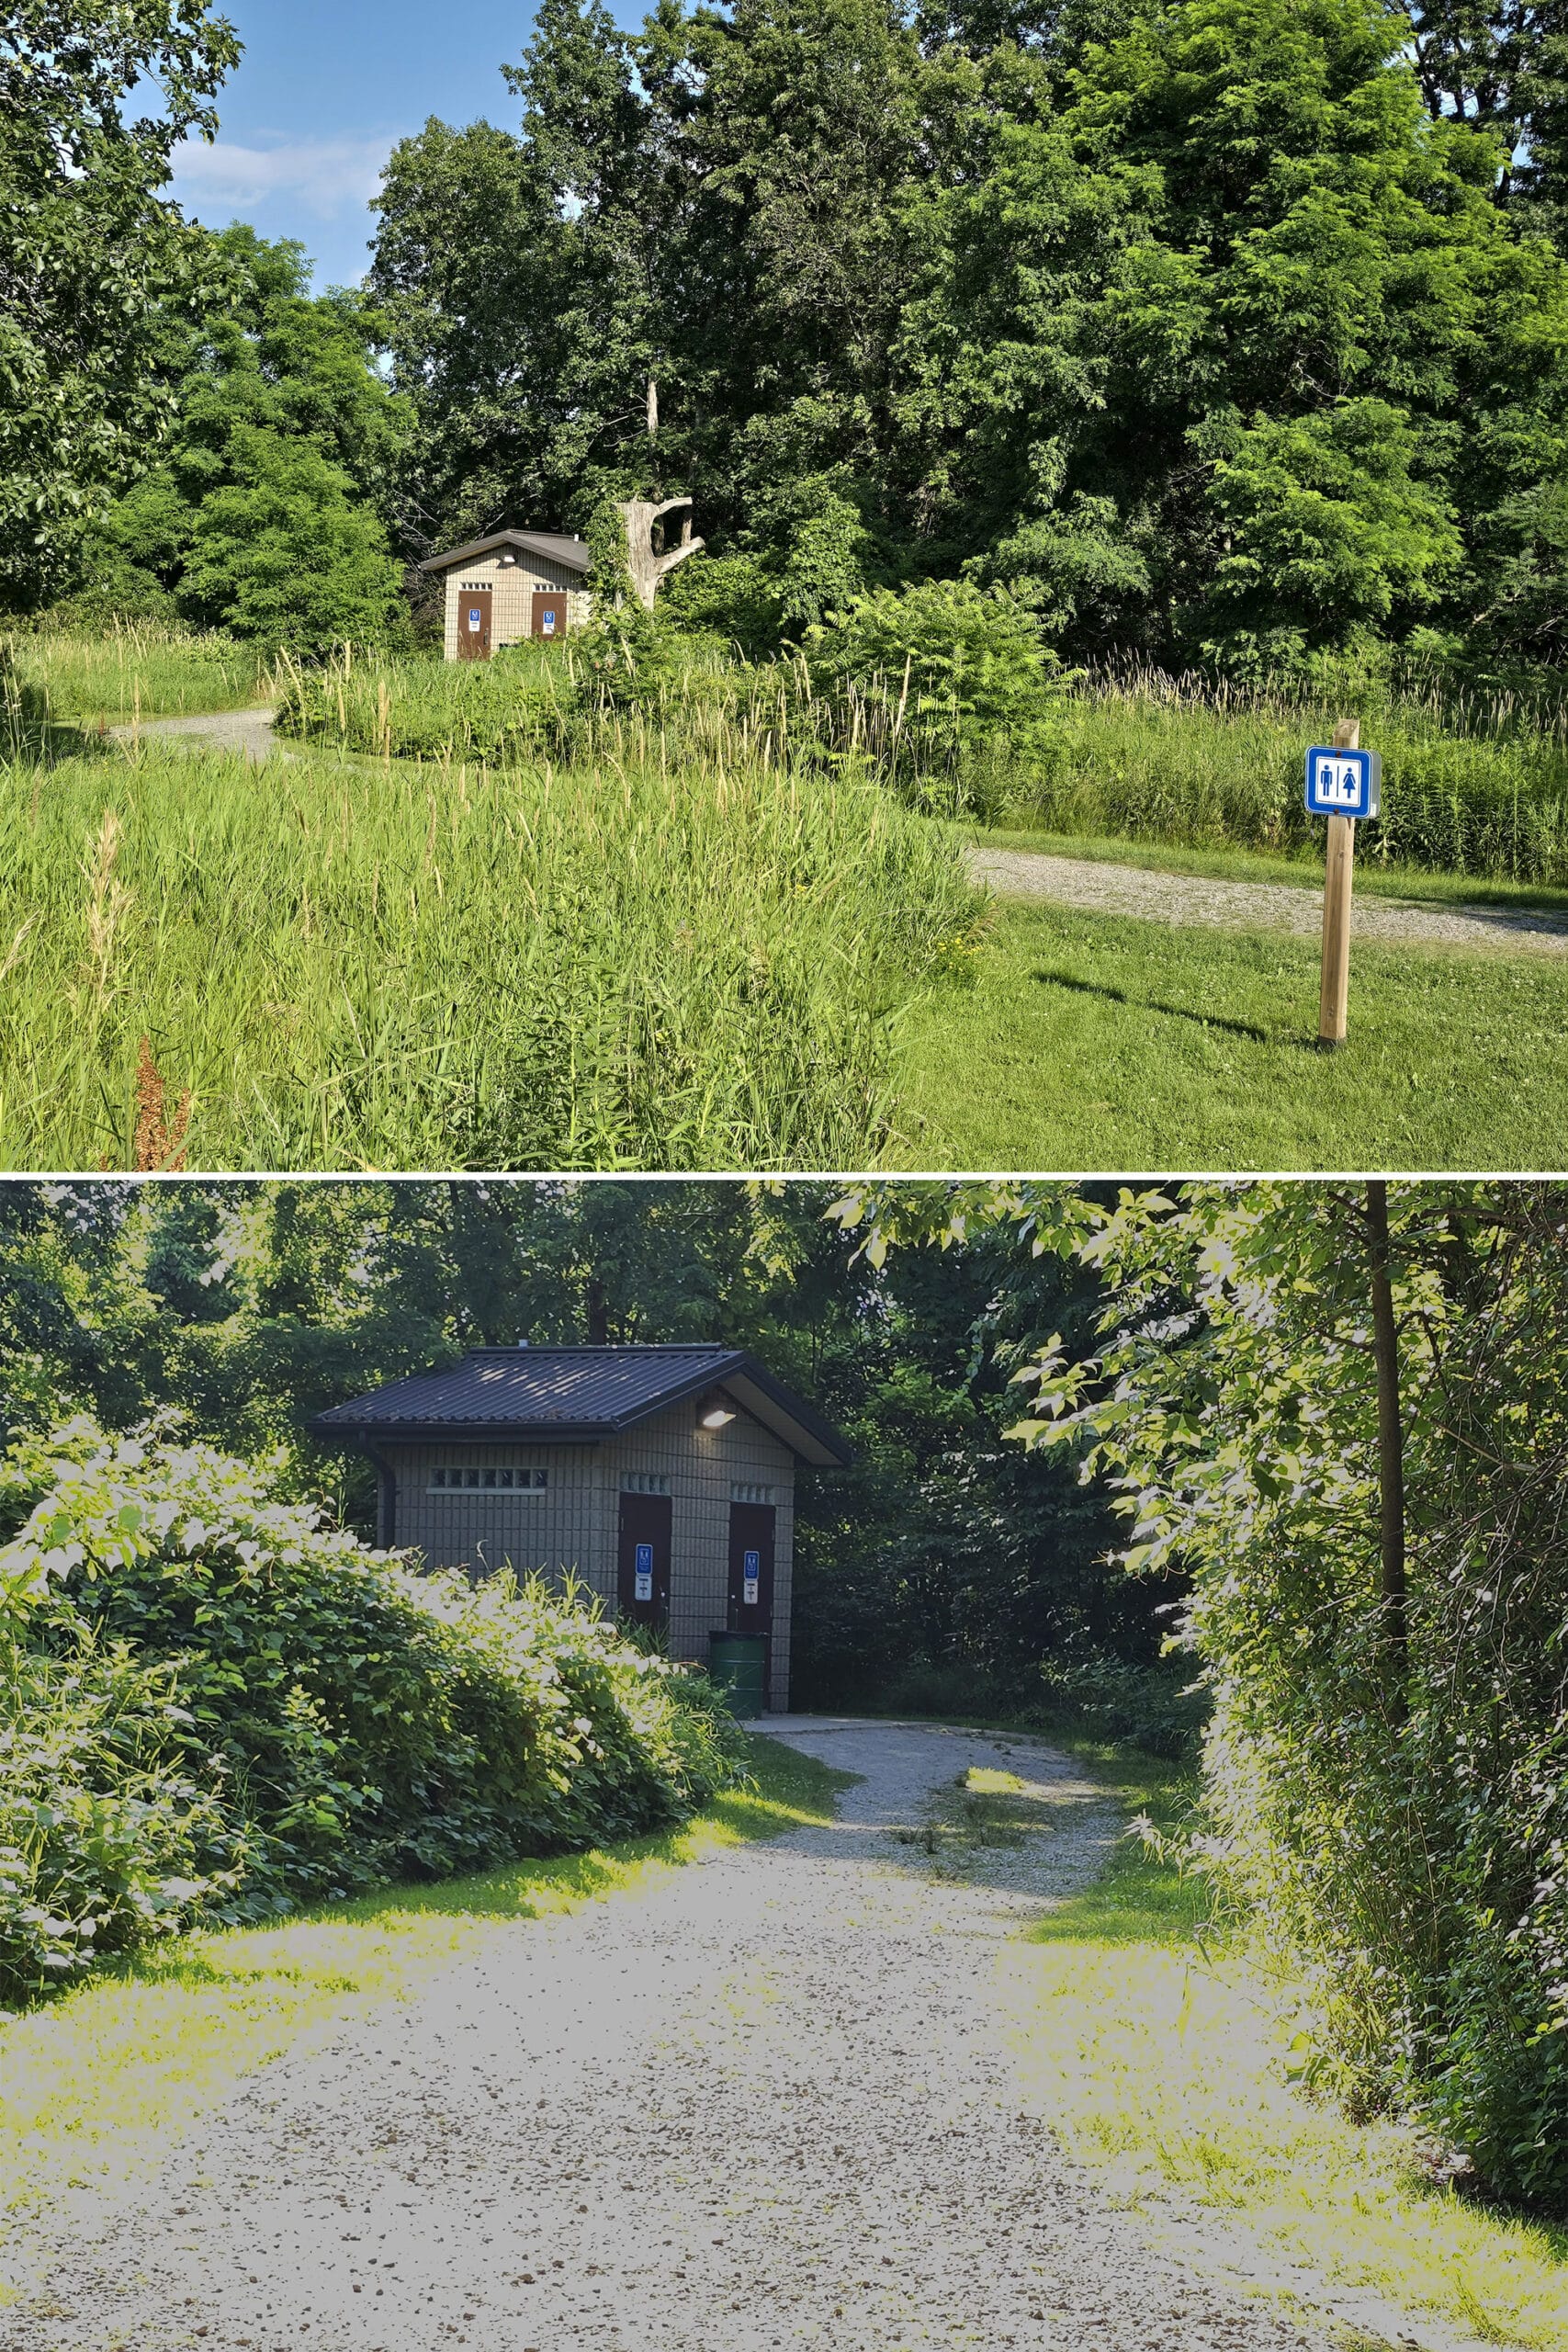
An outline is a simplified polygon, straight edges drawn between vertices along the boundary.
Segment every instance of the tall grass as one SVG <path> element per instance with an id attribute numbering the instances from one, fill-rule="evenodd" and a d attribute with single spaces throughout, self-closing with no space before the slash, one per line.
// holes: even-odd
<path id="1" fill-rule="evenodd" d="M 0 767 L 0 1162 L 13 1169 L 134 1166 L 159 1138 L 189 1169 L 822 1167 L 866 1165 L 890 1129 L 889 1020 L 920 981 L 964 956 L 982 903 L 964 878 L 955 842 L 864 783 L 829 786 L 757 766 L 625 764 L 602 772 L 275 762 L 259 776 L 231 759 L 173 755 L 147 742 L 43 770 L 20 760 Z"/>
<path id="2" fill-rule="evenodd" d="M 0 666 L 8 666 L 45 720 L 121 723 L 164 716 L 194 715 L 258 702 L 271 691 L 272 678 L 260 650 L 222 634 L 155 620 L 114 618 L 98 628 L 42 628 L 11 632 L 0 646 Z"/>
<path id="3" fill-rule="evenodd" d="M 1149 671 L 1091 677 L 1056 701 L 1046 747 L 1021 755 L 998 740 L 965 741 L 957 724 L 918 744 L 897 677 L 876 677 L 828 695 L 818 693 L 801 662 L 724 663 L 705 646 L 624 681 L 570 646 L 513 648 L 488 665 L 343 657 L 321 673 L 290 675 L 279 711 L 282 728 L 309 740 L 367 752 L 510 761 L 547 757 L 752 761 L 818 774 L 857 773 L 892 783 L 915 806 L 1073 835 L 1314 856 L 1323 832 L 1302 808 L 1305 747 L 1328 739 L 1342 705 L 1286 689 L 1256 691 Z M 1363 741 L 1384 754 L 1383 817 L 1362 829 L 1362 856 L 1474 877 L 1568 886 L 1568 711 L 1549 696 L 1466 694 L 1415 675 L 1400 683 L 1353 683 Z"/>
<path id="4" fill-rule="evenodd" d="M 1320 849 L 1322 829 L 1303 808 L 1302 778 L 1307 744 L 1328 741 L 1337 718 L 1359 715 L 1362 741 L 1384 756 L 1383 815 L 1361 829 L 1361 854 L 1450 873 L 1560 885 L 1568 884 L 1568 722 L 1562 709 L 1524 706 L 1514 697 L 1363 687 L 1358 712 L 1326 700 L 1241 690 L 1145 673 L 1091 682 L 1065 706 L 1055 756 L 1033 777 L 1014 777 L 989 811 L 1063 834 L 1106 835 L 1196 847 L 1230 846 L 1305 855 Z"/>

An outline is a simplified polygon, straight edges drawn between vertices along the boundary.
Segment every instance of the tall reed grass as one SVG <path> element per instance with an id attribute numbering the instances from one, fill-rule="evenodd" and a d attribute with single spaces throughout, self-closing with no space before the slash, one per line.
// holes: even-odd
<path id="1" fill-rule="evenodd" d="M 997 813 L 1062 833 L 1100 834 L 1201 847 L 1230 846 L 1306 855 L 1321 848 L 1321 828 L 1303 812 L 1302 783 L 1305 747 L 1329 740 L 1337 718 L 1359 716 L 1362 741 L 1384 756 L 1383 815 L 1362 829 L 1362 854 L 1454 873 L 1561 885 L 1568 882 L 1568 722 L 1561 707 L 1498 695 L 1363 686 L 1359 707 L 1281 693 L 1256 693 L 1146 673 L 1092 681 L 1065 707 L 1059 741 L 1048 769 L 1004 797 Z"/>
<path id="2" fill-rule="evenodd" d="M 1309 742 L 1327 740 L 1345 706 L 1290 690 L 1255 691 L 1148 671 L 1089 678 L 1056 700 L 1047 743 L 1023 755 L 998 739 L 965 745 L 954 730 L 936 758 L 916 744 L 896 676 L 821 695 L 800 662 L 716 665 L 709 653 L 624 684 L 582 665 L 570 647 L 516 649 L 487 665 L 342 658 L 321 672 L 288 680 L 279 723 L 306 739 L 367 752 L 510 760 L 615 757 L 672 765 L 693 758 L 879 777 L 918 807 L 1061 833 L 1315 856 L 1323 833 L 1302 808 L 1303 757 Z M 1568 886 L 1568 718 L 1554 699 L 1467 694 L 1415 675 L 1399 683 L 1355 682 L 1363 741 L 1384 754 L 1383 816 L 1362 831 L 1362 855 L 1473 876 Z"/>
<path id="3" fill-rule="evenodd" d="M 258 702 L 271 692 L 272 675 L 261 651 L 220 632 L 200 631 L 162 621 L 112 617 L 98 628 L 43 627 L 11 632 L 0 643 L 0 666 L 8 668 L 45 721 L 134 722 L 137 718 L 204 713 Z"/>
<path id="4" fill-rule="evenodd" d="M 0 1163 L 13 1169 L 133 1166 L 158 1138 L 189 1169 L 818 1167 L 863 1165 L 874 1157 L 893 1118 L 887 1044 L 890 1018 L 920 981 L 965 958 L 982 903 L 964 880 L 955 842 L 863 782 L 836 788 L 758 765 L 626 763 L 603 773 L 279 761 L 258 775 L 236 761 L 142 744 L 46 769 L 20 760 L 0 767 Z"/>

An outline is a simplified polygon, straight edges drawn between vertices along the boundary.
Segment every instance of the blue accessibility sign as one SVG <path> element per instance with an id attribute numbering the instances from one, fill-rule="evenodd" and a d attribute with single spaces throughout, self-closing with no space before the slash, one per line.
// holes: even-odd
<path id="1" fill-rule="evenodd" d="M 1305 806 L 1309 814 L 1362 819 L 1375 818 L 1380 811 L 1382 755 L 1374 752 L 1315 746 L 1307 752 L 1305 773 Z"/>

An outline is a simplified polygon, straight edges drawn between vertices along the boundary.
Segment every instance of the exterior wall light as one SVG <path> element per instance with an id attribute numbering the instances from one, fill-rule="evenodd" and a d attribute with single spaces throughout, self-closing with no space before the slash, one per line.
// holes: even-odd
<path id="1" fill-rule="evenodd" d="M 737 1418 L 734 1410 L 716 1400 L 705 1404 L 699 1413 L 699 1425 L 705 1429 L 717 1430 Z"/>

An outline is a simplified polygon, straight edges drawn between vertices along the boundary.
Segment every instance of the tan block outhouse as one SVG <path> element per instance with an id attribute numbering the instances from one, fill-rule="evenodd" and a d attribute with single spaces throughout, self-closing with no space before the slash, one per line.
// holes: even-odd
<path id="1" fill-rule="evenodd" d="M 550 640 L 587 625 L 592 601 L 586 583 L 592 561 L 585 541 L 561 534 L 508 529 L 423 560 L 420 571 L 445 576 L 445 659 L 486 660 L 496 650 L 531 638 Z"/>
<path id="2" fill-rule="evenodd" d="M 782 1709 L 788 1698 L 795 1486 L 797 1470 L 838 1468 L 852 1458 L 843 1438 L 807 1401 L 742 1349 L 694 1345 L 477 1348 L 457 1363 L 413 1375 L 322 1412 L 310 1426 L 320 1439 L 363 1452 L 378 1471 L 378 1540 L 476 1578 L 505 1565 L 551 1579 L 578 1577 L 623 1621 L 662 1634 L 674 1656 L 711 1664 L 718 1645 L 738 1634 L 753 1643 L 762 1702 Z"/>

